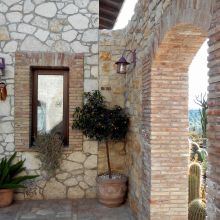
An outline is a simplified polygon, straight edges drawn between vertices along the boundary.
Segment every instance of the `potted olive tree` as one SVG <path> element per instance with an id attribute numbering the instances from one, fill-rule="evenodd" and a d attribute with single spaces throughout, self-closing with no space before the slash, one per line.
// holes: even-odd
<path id="1" fill-rule="evenodd" d="M 112 173 L 109 152 L 109 141 L 120 141 L 124 139 L 128 130 L 128 126 L 129 120 L 126 114 L 122 108 L 116 105 L 114 108 L 108 108 L 105 103 L 104 98 L 98 90 L 96 90 L 85 94 L 85 103 L 82 108 L 78 107 L 75 110 L 73 116 L 73 127 L 82 131 L 85 136 L 92 139 L 96 140 L 100 142 L 105 142 L 108 168 L 108 172 L 97 177 L 98 195 L 99 201 L 107 206 L 111 207 L 115 207 L 120 205 L 124 201 L 127 188 L 127 177 L 121 174 L 116 173 Z"/>
<path id="2" fill-rule="evenodd" d="M 14 190 L 18 188 L 25 188 L 25 187 L 22 183 L 23 181 L 31 179 L 32 179 L 39 176 L 37 175 L 21 175 L 21 174 L 25 169 L 24 164 L 24 160 L 19 161 L 15 163 L 14 164 L 14 160 L 16 156 L 16 151 L 13 155 L 8 158 L 7 157 L 3 158 L 0 162 L 0 208 L 8 206 L 12 203 Z"/>

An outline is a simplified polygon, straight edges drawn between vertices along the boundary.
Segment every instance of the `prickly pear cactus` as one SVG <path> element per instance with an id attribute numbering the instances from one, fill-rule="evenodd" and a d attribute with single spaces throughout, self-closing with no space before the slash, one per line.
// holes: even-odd
<path id="1" fill-rule="evenodd" d="M 206 216 L 206 204 L 205 200 L 199 199 L 195 199 L 197 200 L 193 200 L 189 205 L 189 207 L 188 220 L 205 220 Z"/>
<path id="2" fill-rule="evenodd" d="M 200 178 L 196 177 L 198 176 L 193 175 L 189 175 L 189 196 L 188 194 L 189 198 L 189 203 L 195 199 L 199 199 L 200 198 L 200 194 L 201 184 Z"/>

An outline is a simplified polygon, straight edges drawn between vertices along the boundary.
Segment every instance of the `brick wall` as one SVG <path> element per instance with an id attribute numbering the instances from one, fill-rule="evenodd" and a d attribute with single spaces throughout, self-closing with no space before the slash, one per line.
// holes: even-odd
<path id="1" fill-rule="evenodd" d="M 169 218 L 171 216 L 178 219 L 187 219 L 188 215 L 187 211 L 188 207 L 188 169 L 189 155 L 188 130 L 188 68 L 194 56 L 206 38 L 206 37 L 199 29 L 189 25 L 179 25 L 170 30 L 163 39 L 159 47 L 153 60 L 151 71 L 151 136 L 150 140 L 151 150 L 151 219 Z"/>
<path id="2" fill-rule="evenodd" d="M 220 79 L 219 75 L 220 73 L 220 43 L 220 16 L 219 18 L 220 10 L 220 1 L 216 0 L 216 4 L 213 8 L 213 17 L 211 27 L 209 31 L 209 55 L 208 59 L 209 63 L 208 65 L 210 69 L 209 72 L 209 85 L 208 89 L 209 93 L 208 98 L 208 107 L 209 105 L 208 114 L 208 182 L 207 180 L 208 188 L 207 211 L 209 220 L 216 220 L 220 219 L 220 181 L 219 174 L 220 168 L 219 157 L 220 153 L 219 142 L 220 138 L 219 134 L 220 130 L 220 123 L 219 119 L 220 113 L 220 95 L 219 97 Z"/>
<path id="3" fill-rule="evenodd" d="M 68 150 L 82 150 L 83 137 L 81 132 L 72 129 L 72 114 L 75 108 L 82 105 L 82 100 L 84 88 L 83 87 L 83 54 L 79 54 L 71 55 L 60 53 L 50 53 L 42 52 L 44 53 L 34 52 L 17 52 L 15 59 L 16 64 L 15 69 L 15 137 L 15 141 L 16 151 L 29 151 L 34 150 L 30 148 L 31 141 L 30 138 L 31 131 L 32 109 L 32 90 L 33 86 L 32 83 L 33 79 L 32 75 L 33 73 L 31 69 L 34 67 L 37 68 L 47 68 L 51 67 L 56 68 L 69 68 L 69 95 L 69 133 L 68 135 L 69 139 L 69 143 Z"/>

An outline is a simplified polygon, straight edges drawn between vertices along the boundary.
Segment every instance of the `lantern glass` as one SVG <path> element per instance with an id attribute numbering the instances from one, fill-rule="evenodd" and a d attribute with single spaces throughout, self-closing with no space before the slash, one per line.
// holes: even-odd
<path id="1" fill-rule="evenodd" d="M 122 74 L 126 74 L 126 66 L 128 66 L 124 63 L 118 63 L 117 66 L 117 73 Z"/>

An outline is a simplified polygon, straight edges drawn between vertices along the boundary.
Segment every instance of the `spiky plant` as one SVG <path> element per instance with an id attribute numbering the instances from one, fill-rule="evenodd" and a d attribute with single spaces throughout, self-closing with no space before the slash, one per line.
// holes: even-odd
<path id="1" fill-rule="evenodd" d="M 194 175 L 189 175 L 189 197 L 188 199 L 189 203 L 195 199 L 199 199 L 200 197 L 201 182 L 200 179 L 196 178 L 198 177 Z"/>
<path id="2" fill-rule="evenodd" d="M 201 182 L 201 165 L 197 162 L 192 162 L 189 169 L 189 204 L 192 200 L 200 198 Z"/>
<path id="3" fill-rule="evenodd" d="M 199 199 L 195 199 L 197 200 L 193 200 L 189 205 L 188 218 L 190 220 L 205 220 L 206 216 L 206 204 L 205 200 Z"/>
<path id="4" fill-rule="evenodd" d="M 6 157 L 3 158 L 0 163 L 0 189 L 8 189 L 25 188 L 25 186 L 21 183 L 25 181 L 25 180 L 29 180 L 38 177 L 38 175 L 29 175 L 17 176 L 20 174 L 25 170 L 24 164 L 25 160 L 21 160 L 15 163 L 13 163 L 14 160 L 16 156 L 16 151 L 13 155 L 8 158 Z"/>
<path id="5" fill-rule="evenodd" d="M 198 177 L 199 178 L 201 178 L 202 173 L 202 169 L 201 165 L 197 162 L 197 158 L 195 161 L 190 164 L 189 171 L 189 175 L 194 175 Z"/>

